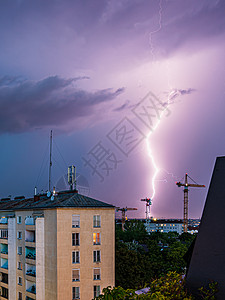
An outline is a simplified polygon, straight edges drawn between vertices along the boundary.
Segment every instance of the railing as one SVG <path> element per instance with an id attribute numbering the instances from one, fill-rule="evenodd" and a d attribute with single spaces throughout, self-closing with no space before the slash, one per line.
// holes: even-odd
<path id="1" fill-rule="evenodd" d="M 36 271 L 34 270 L 27 270 L 26 275 L 32 276 L 36 277 Z"/>
<path id="2" fill-rule="evenodd" d="M 35 238 L 31 239 L 25 239 L 25 242 L 35 242 Z"/>
<path id="3" fill-rule="evenodd" d="M 35 260 L 36 258 L 36 254 L 34 253 L 35 254 L 32 253 L 28 253 L 26 256 L 26 258 Z"/>

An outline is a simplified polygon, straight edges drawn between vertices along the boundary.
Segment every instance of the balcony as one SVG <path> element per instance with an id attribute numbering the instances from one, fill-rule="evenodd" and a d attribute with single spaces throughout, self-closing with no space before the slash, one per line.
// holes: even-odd
<path id="1" fill-rule="evenodd" d="M 1 254 L 8 254 L 8 244 L 2 244 L 1 242 L 0 247 Z"/>
<path id="2" fill-rule="evenodd" d="M 35 230 L 25 230 L 25 246 L 30 247 L 35 247 Z"/>
<path id="3" fill-rule="evenodd" d="M 25 221 L 25 225 L 35 225 L 35 223 L 34 218 L 30 217 L 26 217 Z"/>
<path id="4" fill-rule="evenodd" d="M 36 258 L 36 251 L 34 247 L 25 247 L 25 255 L 27 259 L 31 260 L 35 260 Z"/>
<path id="5" fill-rule="evenodd" d="M 36 266 L 31 264 L 26 263 L 25 270 L 26 268 L 26 275 L 29 277 L 26 279 L 33 281 L 35 280 L 36 274 Z"/>
<path id="6" fill-rule="evenodd" d="M 28 296 L 26 296 L 26 300 L 34 300 L 36 298 L 32 298 Z"/>
<path id="7" fill-rule="evenodd" d="M 8 218 L 4 217 L 1 217 L 0 220 L 0 224 L 8 224 Z"/>
<path id="8" fill-rule="evenodd" d="M 1 282 L 7 284 L 8 284 L 8 274 L 4 273 L 1 273 L 1 277 L 0 275 L 1 279 Z"/>
<path id="9" fill-rule="evenodd" d="M 0 267 L 4 269 L 8 269 L 8 259 L 2 258 L 1 257 L 0 263 Z"/>
<path id="10" fill-rule="evenodd" d="M 35 284 L 32 282 L 28 280 L 26 280 L 26 291 L 33 294 L 36 294 L 36 284 Z"/>

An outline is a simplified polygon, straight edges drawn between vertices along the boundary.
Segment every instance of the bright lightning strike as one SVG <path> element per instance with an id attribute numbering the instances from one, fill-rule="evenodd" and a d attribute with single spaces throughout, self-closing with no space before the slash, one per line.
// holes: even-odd
<path id="1" fill-rule="evenodd" d="M 150 146 L 149 138 L 152 133 L 158 126 L 159 125 L 161 116 L 166 108 L 165 108 L 161 114 L 153 130 L 148 133 L 146 141 L 147 142 L 147 146 L 148 154 L 150 158 L 155 171 L 152 180 L 152 188 L 153 192 L 151 198 L 153 200 L 156 191 L 155 190 L 155 180 L 159 171 L 159 169 L 156 164 L 156 162 L 153 156 Z M 153 35 L 160 31 L 162 27 L 161 20 L 162 22 L 162 0 L 160 0 L 159 3 L 159 15 L 158 28 L 155 30 L 150 32 L 149 37 L 149 41 L 151 52 L 152 57 L 154 62 L 154 49 L 153 45 L 152 40 Z"/>
<path id="2" fill-rule="evenodd" d="M 162 117 L 169 104 L 170 104 L 171 98 L 174 94 L 174 90 L 173 90 L 168 94 L 167 101 L 167 105 L 165 105 L 163 110 L 159 117 L 157 122 L 153 129 L 149 132 L 146 139 L 148 154 L 151 160 L 152 164 L 154 168 L 154 174 L 152 178 L 152 188 L 153 192 L 152 193 L 151 199 L 152 201 L 155 196 L 156 191 L 155 188 L 155 184 L 156 178 L 160 170 L 157 166 L 155 159 L 152 153 L 152 151 L 150 147 L 150 142 L 149 140 L 152 133 L 156 130 L 160 123 Z"/>

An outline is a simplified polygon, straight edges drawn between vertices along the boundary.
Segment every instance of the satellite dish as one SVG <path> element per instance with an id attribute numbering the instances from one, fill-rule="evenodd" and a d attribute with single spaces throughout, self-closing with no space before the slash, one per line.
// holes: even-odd
<path id="1" fill-rule="evenodd" d="M 51 196 L 51 201 L 55 200 L 54 199 L 54 196 Z"/>
<path id="2" fill-rule="evenodd" d="M 47 194 L 48 199 L 51 195 L 51 192 L 49 190 L 47 193 Z"/>

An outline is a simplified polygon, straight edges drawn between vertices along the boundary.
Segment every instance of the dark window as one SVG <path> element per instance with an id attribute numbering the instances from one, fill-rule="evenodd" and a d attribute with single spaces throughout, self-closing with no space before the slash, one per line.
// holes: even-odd
<path id="1" fill-rule="evenodd" d="M 8 289 L 4 287 L 2 287 L 2 293 L 1 297 L 8 299 Z"/>
<path id="2" fill-rule="evenodd" d="M 72 287 L 72 300 L 79 299 L 80 299 L 80 288 L 78 287 Z"/>
<path id="3" fill-rule="evenodd" d="M 101 255 L 100 250 L 95 250 L 97 251 L 93 251 L 93 261 L 96 262 L 100 262 L 101 260 Z"/>
<path id="4" fill-rule="evenodd" d="M 80 242 L 80 238 L 79 233 L 72 233 L 72 246 L 79 246 Z"/>
<path id="5" fill-rule="evenodd" d="M 72 254 L 72 263 L 80 263 L 80 252 L 78 251 L 73 251 Z"/>
<path id="6" fill-rule="evenodd" d="M 100 287 L 101 286 L 97 285 L 95 286 L 94 287 L 94 298 L 99 296 L 100 294 Z"/>

